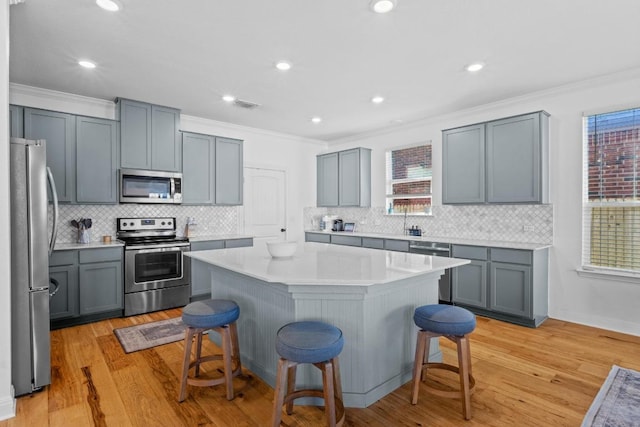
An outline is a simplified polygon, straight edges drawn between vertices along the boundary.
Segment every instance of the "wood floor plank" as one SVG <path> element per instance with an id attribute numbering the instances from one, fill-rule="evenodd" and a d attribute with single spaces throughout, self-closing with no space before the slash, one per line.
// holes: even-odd
<path id="1" fill-rule="evenodd" d="M 410 404 L 411 385 L 407 384 L 365 409 L 347 408 L 345 426 L 412 426 L 575 426 L 580 424 L 595 395 L 614 364 L 640 371 L 640 338 L 549 318 L 538 328 L 527 328 L 478 316 L 476 329 L 470 336 L 473 372 L 476 379 L 476 391 L 471 400 L 473 417 L 470 421 L 463 421 L 460 400 L 440 398 L 429 394 L 421 387 L 418 404 Z M 235 399 L 227 402 L 224 387 L 203 388 L 189 387 L 189 397 L 182 403 L 177 403 L 177 391 L 184 345 L 181 341 L 125 355 L 112 329 L 181 316 L 180 308 L 142 315 L 102 321 L 91 324 L 51 331 L 52 384 L 41 392 L 17 398 L 17 417 L 0 422 L 0 427 L 100 425 L 113 426 L 260 426 L 268 425 L 271 417 L 273 389 L 248 371 L 234 380 Z M 283 425 L 293 427 L 325 425 L 323 408 L 296 405 L 292 416 L 283 415 Z M 457 363 L 455 347 L 449 340 L 440 339 L 443 357 L 449 363 Z M 429 373 L 429 381 L 456 386 L 456 378 L 447 373 Z M 205 339 L 204 353 L 219 352 L 219 347 Z M 218 373 L 219 366 L 203 367 L 203 373 Z"/>

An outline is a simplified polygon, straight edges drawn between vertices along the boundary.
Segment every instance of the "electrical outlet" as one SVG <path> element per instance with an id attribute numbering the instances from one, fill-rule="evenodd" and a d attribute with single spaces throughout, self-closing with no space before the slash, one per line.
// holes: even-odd
<path id="1" fill-rule="evenodd" d="M 533 232 L 534 230 L 534 226 L 532 225 L 528 225 L 526 223 L 523 227 L 523 231 L 526 232 Z"/>

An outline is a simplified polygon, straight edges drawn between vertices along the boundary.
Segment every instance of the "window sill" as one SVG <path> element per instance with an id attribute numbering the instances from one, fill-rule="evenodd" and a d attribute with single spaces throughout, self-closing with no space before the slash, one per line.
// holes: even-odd
<path id="1" fill-rule="evenodd" d="M 611 270 L 601 269 L 594 269 L 581 267 L 576 269 L 579 276 L 589 278 L 600 279 L 604 279 L 622 282 L 632 283 L 640 285 L 640 273 L 635 273 Z"/>

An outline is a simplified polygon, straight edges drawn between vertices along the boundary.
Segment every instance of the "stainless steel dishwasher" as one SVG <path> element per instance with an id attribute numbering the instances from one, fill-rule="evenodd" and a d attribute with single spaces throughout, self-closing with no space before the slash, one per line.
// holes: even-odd
<path id="1" fill-rule="evenodd" d="M 450 244 L 446 243 L 431 242 L 425 241 L 410 241 L 409 251 L 412 253 L 434 256 L 450 257 L 451 249 Z M 446 269 L 439 281 L 439 297 L 440 303 L 452 304 L 452 292 L 451 269 Z"/>

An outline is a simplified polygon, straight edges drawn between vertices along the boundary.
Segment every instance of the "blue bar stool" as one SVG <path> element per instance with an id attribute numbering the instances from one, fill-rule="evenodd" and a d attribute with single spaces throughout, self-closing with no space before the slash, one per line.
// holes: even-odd
<path id="1" fill-rule="evenodd" d="M 276 350 L 280 357 L 278 365 L 275 392 L 272 423 L 272 427 L 279 427 L 281 423 L 282 406 L 286 403 L 286 411 L 290 416 L 293 411 L 293 400 L 302 397 L 324 397 L 327 425 L 331 427 L 342 425 L 345 417 L 342 393 L 338 356 L 342 350 L 344 343 L 342 332 L 339 328 L 319 321 L 301 321 L 287 324 L 277 332 L 276 343 Z M 304 389 L 295 391 L 296 373 L 297 366 L 303 363 L 311 363 L 322 371 L 323 381 L 323 390 Z"/>
<path id="2" fill-rule="evenodd" d="M 187 390 L 187 384 L 200 387 L 205 387 L 226 384 L 227 399 L 231 401 L 234 397 L 232 378 L 241 374 L 241 364 L 236 323 L 239 316 L 239 307 L 233 300 L 211 299 L 191 303 L 183 308 L 182 319 L 187 327 L 185 331 L 185 347 L 181 383 L 178 401 L 182 402 L 186 398 Z M 222 343 L 222 354 L 202 356 L 201 352 L 203 333 L 210 330 L 214 330 L 220 334 Z M 223 360 L 224 370 L 224 376 L 220 378 L 200 378 L 200 364 L 216 360 Z M 196 342 L 195 360 L 191 361 L 192 345 L 195 336 Z M 190 368 L 195 368 L 194 376 L 189 376 Z"/>
<path id="3" fill-rule="evenodd" d="M 448 370 L 459 374 L 460 382 L 460 390 L 446 391 L 423 385 L 429 393 L 448 398 L 461 398 L 464 418 L 467 420 L 471 419 L 471 396 L 475 388 L 475 380 L 472 374 L 471 357 L 468 336 L 475 329 L 476 323 L 475 316 L 470 311 L 460 307 L 441 304 L 433 304 L 416 308 L 414 314 L 414 322 L 421 329 L 418 333 L 414 365 L 413 376 L 412 404 L 417 404 L 420 381 L 425 378 L 428 368 Z M 442 363 L 432 363 L 428 362 L 430 338 L 443 336 L 457 344 L 458 366 Z"/>

